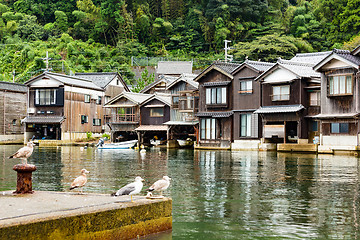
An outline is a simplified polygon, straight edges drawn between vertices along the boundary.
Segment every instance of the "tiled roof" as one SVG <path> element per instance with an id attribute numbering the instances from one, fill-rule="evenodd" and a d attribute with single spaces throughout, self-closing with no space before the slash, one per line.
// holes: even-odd
<path id="1" fill-rule="evenodd" d="M 279 59 L 277 63 L 278 64 L 283 67 L 291 71 L 297 75 L 301 77 L 309 77 L 307 78 L 316 77 L 320 77 L 320 73 L 313 70 L 313 68 L 314 64 L 310 63 L 292 62 L 294 61 L 288 60 Z"/>
<path id="2" fill-rule="evenodd" d="M 220 82 L 207 82 L 203 84 L 202 85 L 206 87 L 213 86 L 225 86 L 231 83 L 231 81 L 222 81 Z"/>
<path id="3" fill-rule="evenodd" d="M 27 85 L 34 81 L 43 77 L 48 77 L 52 79 L 56 80 L 63 83 L 67 85 L 80 87 L 94 89 L 103 91 L 103 89 L 92 82 L 92 81 L 76 77 L 57 73 L 48 72 L 44 72 L 44 73 L 29 80 L 30 81 L 25 82 L 25 85 Z"/>
<path id="4" fill-rule="evenodd" d="M 298 104 L 300 105 L 287 105 L 271 106 L 267 106 L 261 107 L 253 113 L 263 114 L 280 113 L 288 113 L 297 112 L 305 108 L 304 107 L 302 104 Z"/>
<path id="5" fill-rule="evenodd" d="M 305 63 L 314 64 L 314 65 L 318 63 L 333 52 L 329 51 L 325 51 L 327 52 L 323 52 L 305 53 L 299 53 L 294 56 L 290 61 L 295 62 L 300 62 Z"/>
<path id="6" fill-rule="evenodd" d="M 347 60 L 359 66 L 360 66 L 360 57 L 352 55 L 350 51 L 346 50 L 344 50 L 334 49 L 333 52 L 338 55 Z"/>
<path id="7" fill-rule="evenodd" d="M 62 116 L 45 116 L 37 117 L 33 116 L 29 116 L 27 117 L 20 122 L 25 123 L 43 124 L 58 123 L 59 123 L 63 122 L 65 118 Z"/>
<path id="8" fill-rule="evenodd" d="M 199 83 L 192 80 L 198 75 L 194 74 L 182 74 L 181 76 L 174 81 L 168 84 L 166 88 L 167 89 L 171 88 L 173 86 L 179 82 L 183 81 L 191 85 L 195 88 L 198 89 L 198 87 Z"/>
<path id="9" fill-rule="evenodd" d="M 233 115 L 233 111 L 228 111 L 230 112 L 199 112 L 195 114 L 195 116 L 200 117 L 206 117 L 221 118 L 225 118 L 229 117 Z"/>
<path id="10" fill-rule="evenodd" d="M 245 60 L 245 62 L 244 63 L 249 65 L 258 70 L 262 72 L 266 71 L 272 67 L 275 63 L 264 62 L 258 61 Z"/>
<path id="11" fill-rule="evenodd" d="M 113 80 L 118 76 L 119 76 L 119 79 L 126 90 L 129 91 L 129 90 L 126 84 L 121 77 L 117 72 L 96 72 L 94 73 L 75 73 L 75 76 L 81 78 L 85 79 L 90 80 L 97 85 L 102 88 L 104 88 Z"/>
<path id="12" fill-rule="evenodd" d="M 159 60 L 158 65 L 156 72 L 158 74 L 177 74 L 188 73 L 192 73 L 192 61 L 160 61 Z"/>
<path id="13" fill-rule="evenodd" d="M 106 105 L 109 106 L 113 103 L 115 102 L 122 97 L 126 98 L 135 103 L 136 104 L 140 104 L 147 100 L 148 99 L 154 95 L 150 94 L 139 93 L 131 92 L 122 92 L 122 93 L 118 95 L 111 99 L 110 100 Z"/>
<path id="14" fill-rule="evenodd" d="M 23 84 L 7 82 L 0 82 L 0 90 L 14 91 L 17 92 L 27 92 L 27 87 Z"/>
<path id="15" fill-rule="evenodd" d="M 167 76 L 162 76 L 160 79 L 156 80 L 143 88 L 140 92 L 140 93 L 144 93 L 151 89 L 153 87 L 162 82 L 165 82 L 166 86 L 167 85 L 171 83 L 177 79 L 179 77 Z"/>
<path id="16" fill-rule="evenodd" d="M 138 127 L 134 130 L 137 131 L 167 131 L 168 127 L 167 125 L 142 125 Z"/>
<path id="17" fill-rule="evenodd" d="M 230 74 L 238 67 L 240 66 L 240 64 L 234 63 L 227 63 L 218 61 L 213 64 L 213 65 L 220 68 L 221 69 Z"/>

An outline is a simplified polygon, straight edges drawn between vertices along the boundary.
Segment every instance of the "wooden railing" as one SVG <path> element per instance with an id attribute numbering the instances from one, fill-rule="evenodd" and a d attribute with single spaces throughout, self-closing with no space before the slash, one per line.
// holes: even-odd
<path id="1" fill-rule="evenodd" d="M 107 123 L 116 123 L 133 122 L 139 122 L 139 114 L 112 114 L 108 115 L 104 115 L 104 122 Z"/>

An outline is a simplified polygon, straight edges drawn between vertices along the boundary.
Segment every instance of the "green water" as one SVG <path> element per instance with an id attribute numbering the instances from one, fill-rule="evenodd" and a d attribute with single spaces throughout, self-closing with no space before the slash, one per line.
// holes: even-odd
<path id="1" fill-rule="evenodd" d="M 132 150 L 97 150 L 93 148 L 68 147 L 40 148 L 36 147 L 29 163 L 37 165 L 37 171 L 33 173 L 33 190 L 67 191 L 71 182 L 79 173 L 82 168 L 89 170 L 88 183 L 84 190 L 86 192 L 111 193 L 132 180 L 139 175 L 146 180 L 144 188 L 164 175 L 169 175 L 172 179 L 171 187 L 164 194 L 173 198 L 173 232 L 150 236 L 149 239 L 353 239 L 360 239 L 359 175 L 360 175 L 359 159 L 351 156 L 343 156 L 254 152 L 204 151 L 152 149 L 143 154 Z M 0 166 L 0 190 L 11 190 L 16 188 L 16 174 L 11 167 L 20 161 L 5 158 L 17 150 L 20 146 L 0 146 L 0 153 L 3 157 Z"/>

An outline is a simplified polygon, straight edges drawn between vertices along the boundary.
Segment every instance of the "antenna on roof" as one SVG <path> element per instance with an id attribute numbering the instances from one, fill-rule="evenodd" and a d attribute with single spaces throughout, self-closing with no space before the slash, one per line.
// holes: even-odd
<path id="1" fill-rule="evenodd" d="M 227 61 L 231 62 L 233 59 L 233 55 L 230 55 L 226 52 L 231 49 L 227 44 L 231 42 L 230 40 L 224 40 L 225 44 L 225 49 L 224 47 L 225 53 L 225 62 L 229 62 Z"/>

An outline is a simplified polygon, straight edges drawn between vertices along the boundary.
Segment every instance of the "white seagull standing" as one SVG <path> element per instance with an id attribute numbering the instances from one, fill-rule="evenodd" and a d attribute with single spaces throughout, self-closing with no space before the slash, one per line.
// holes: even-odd
<path id="1" fill-rule="evenodd" d="M 23 164 L 25 159 L 25 163 L 27 166 L 27 158 L 28 158 L 32 155 L 33 151 L 34 147 L 33 149 L 34 143 L 30 141 L 26 144 L 28 145 L 21 148 L 15 153 L 8 158 L 18 158 L 22 160 L 22 162 Z"/>
<path id="2" fill-rule="evenodd" d="M 143 187 L 143 183 L 144 179 L 143 179 L 139 176 L 138 175 L 135 179 L 135 181 L 126 185 L 118 190 L 117 192 L 112 194 L 112 196 L 130 195 L 131 197 L 131 202 L 133 202 L 132 195 L 140 193 Z"/>
<path id="3" fill-rule="evenodd" d="M 163 179 L 161 179 L 157 181 L 148 189 L 146 190 L 150 192 L 155 191 L 160 191 L 161 196 L 162 195 L 162 191 L 167 189 L 169 187 L 171 178 L 170 178 L 167 176 L 163 176 Z"/>
<path id="4" fill-rule="evenodd" d="M 70 190 L 77 188 L 81 188 L 81 194 L 83 193 L 82 191 L 84 186 L 87 182 L 87 179 L 86 174 L 90 172 L 85 169 L 82 169 L 81 171 L 81 175 L 78 177 L 71 183 Z"/>

